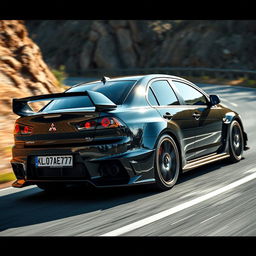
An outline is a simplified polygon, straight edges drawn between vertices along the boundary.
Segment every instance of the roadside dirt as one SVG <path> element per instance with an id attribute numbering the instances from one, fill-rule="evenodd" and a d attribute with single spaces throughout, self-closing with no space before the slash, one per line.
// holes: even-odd
<path id="1" fill-rule="evenodd" d="M 10 181 L 8 182 L 7 182 L 0 184 L 0 189 L 7 188 L 7 187 L 11 187 L 11 186 L 14 181 Z"/>

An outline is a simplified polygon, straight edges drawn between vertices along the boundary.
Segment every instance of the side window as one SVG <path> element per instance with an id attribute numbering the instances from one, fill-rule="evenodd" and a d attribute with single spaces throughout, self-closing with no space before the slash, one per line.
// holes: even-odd
<path id="1" fill-rule="evenodd" d="M 205 96 L 200 92 L 192 87 L 184 83 L 176 81 L 173 81 L 174 84 L 177 89 L 187 105 L 205 105 L 207 104 L 207 100 Z"/>
<path id="2" fill-rule="evenodd" d="M 160 80 L 162 81 L 158 81 L 152 82 L 151 87 L 160 105 L 166 106 L 167 105 L 179 105 L 179 102 L 176 96 L 169 83 L 165 80 Z"/>
<path id="3" fill-rule="evenodd" d="M 148 99 L 151 105 L 154 106 L 158 106 L 159 105 L 154 94 L 153 93 L 151 86 L 148 91 Z"/>

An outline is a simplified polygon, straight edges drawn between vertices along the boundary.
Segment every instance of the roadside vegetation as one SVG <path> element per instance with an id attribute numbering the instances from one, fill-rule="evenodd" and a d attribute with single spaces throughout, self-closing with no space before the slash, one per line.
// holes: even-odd
<path id="1" fill-rule="evenodd" d="M 14 181 L 16 179 L 14 173 L 12 172 L 7 172 L 9 173 L 0 174 L 0 184 L 5 183 L 10 181 Z"/>
<path id="2" fill-rule="evenodd" d="M 182 76 L 186 79 L 196 83 L 202 83 L 215 84 L 224 85 L 241 86 L 251 88 L 256 88 L 256 80 L 244 77 L 230 79 L 226 78 L 215 78 L 208 76 L 195 76 L 197 77 L 191 76 Z"/>
<path id="3" fill-rule="evenodd" d="M 64 84 L 64 80 L 68 77 L 68 75 L 66 71 L 66 67 L 64 65 L 60 65 L 58 69 L 50 68 L 51 71 L 58 81 L 59 82 L 58 86 L 65 90 L 65 89 L 69 88 Z"/>

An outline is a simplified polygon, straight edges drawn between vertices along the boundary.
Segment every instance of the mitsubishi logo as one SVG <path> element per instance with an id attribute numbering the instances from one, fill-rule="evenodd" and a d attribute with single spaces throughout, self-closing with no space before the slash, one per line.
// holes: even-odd
<path id="1" fill-rule="evenodd" d="M 54 124 L 55 123 L 52 123 L 49 129 L 49 131 L 53 132 L 57 130 Z"/>

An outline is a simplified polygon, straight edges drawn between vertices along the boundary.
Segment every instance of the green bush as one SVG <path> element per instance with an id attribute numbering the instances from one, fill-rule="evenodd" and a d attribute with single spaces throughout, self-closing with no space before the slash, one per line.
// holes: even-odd
<path id="1" fill-rule="evenodd" d="M 15 180 L 16 178 L 13 172 L 8 173 L 0 174 L 0 184 L 3 183 Z"/>
<path id="2" fill-rule="evenodd" d="M 66 72 L 65 67 L 66 66 L 62 65 L 58 68 L 60 69 L 51 69 L 51 71 L 54 75 L 58 81 L 60 86 L 63 86 L 63 83 L 66 78 L 67 78 L 68 74 Z"/>
<path id="3" fill-rule="evenodd" d="M 246 85 L 249 86 L 254 86 L 254 88 L 256 84 L 256 80 L 249 79 L 246 81 Z"/>

